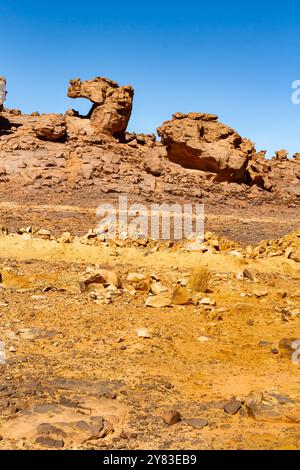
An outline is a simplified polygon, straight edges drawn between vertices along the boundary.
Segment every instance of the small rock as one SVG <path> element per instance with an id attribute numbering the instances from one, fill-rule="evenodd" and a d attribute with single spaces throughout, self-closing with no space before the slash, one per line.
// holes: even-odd
<path id="1" fill-rule="evenodd" d="M 285 256 L 288 260 L 289 259 L 293 251 L 293 248 L 289 247 L 285 250 Z"/>
<path id="2" fill-rule="evenodd" d="M 216 305 L 216 302 L 207 297 L 200 299 L 199 304 L 202 305 Z"/>
<path id="3" fill-rule="evenodd" d="M 57 440 L 47 436 L 38 436 L 35 442 L 41 446 L 45 448 L 51 449 L 53 448 L 57 449 L 65 447 L 64 446 L 64 441 L 62 440 Z"/>
<path id="4" fill-rule="evenodd" d="M 264 297 L 268 295 L 268 290 L 267 290 L 263 288 L 262 289 L 258 289 L 253 291 L 253 295 L 258 298 Z"/>
<path id="5" fill-rule="evenodd" d="M 190 426 L 194 428 L 195 429 L 201 429 L 207 426 L 208 426 L 208 421 L 204 420 L 206 419 L 196 418 L 192 418 L 182 421 L 182 424 L 185 424 Z"/>
<path id="6" fill-rule="evenodd" d="M 171 426 L 181 421 L 181 416 L 179 412 L 173 409 L 171 409 L 165 411 L 162 417 L 165 423 Z"/>
<path id="7" fill-rule="evenodd" d="M 37 233 L 38 237 L 43 239 L 48 240 L 50 239 L 51 235 L 50 231 L 49 231 L 45 229 L 40 229 Z"/>
<path id="8" fill-rule="evenodd" d="M 241 407 L 241 402 L 235 399 L 232 399 L 225 403 L 224 407 L 223 408 L 226 413 L 230 415 L 234 415 L 238 412 Z"/>
<path id="9" fill-rule="evenodd" d="M 140 273 L 129 273 L 127 277 L 127 281 L 132 282 L 139 282 L 146 279 L 146 276 L 144 274 Z"/>
<path id="10" fill-rule="evenodd" d="M 58 240 L 60 243 L 72 243 L 73 239 L 74 239 L 72 235 L 71 236 L 70 232 L 63 232 L 61 236 Z"/>
<path id="11" fill-rule="evenodd" d="M 252 273 L 247 268 L 245 269 L 244 269 L 243 273 L 243 277 L 244 277 L 252 281 L 254 281 L 254 277 Z"/>
<path id="12" fill-rule="evenodd" d="M 258 345 L 261 347 L 268 347 L 273 345 L 273 343 L 272 342 L 261 340 L 263 341 L 259 341 Z"/>
<path id="13" fill-rule="evenodd" d="M 237 250 L 233 250 L 229 252 L 229 255 L 235 256 L 236 257 L 241 258 L 243 257 L 242 253 Z"/>
<path id="14" fill-rule="evenodd" d="M 172 303 L 175 305 L 186 305 L 190 303 L 192 299 L 192 297 L 188 290 L 183 287 L 178 287 L 173 291 L 172 298 Z"/>
<path id="15" fill-rule="evenodd" d="M 87 287 L 92 285 L 93 284 L 97 284 L 112 285 L 118 288 L 122 288 L 122 281 L 118 274 L 114 271 L 106 269 L 100 269 L 102 270 L 97 270 L 97 272 L 92 276 L 80 283 L 81 290 L 84 291 L 88 288 Z"/>
<path id="16" fill-rule="evenodd" d="M 263 399 L 263 393 L 261 392 L 251 392 L 245 399 L 245 405 L 247 406 L 256 405 L 261 403 Z"/>
<path id="17" fill-rule="evenodd" d="M 276 348 L 272 348 L 271 351 L 271 353 L 276 355 L 279 354 L 279 350 Z"/>
<path id="18" fill-rule="evenodd" d="M 202 343 L 208 342 L 210 339 L 210 338 L 205 336 L 201 336 L 197 338 L 198 341 Z"/>
<path id="19" fill-rule="evenodd" d="M 155 282 L 151 284 L 150 289 L 151 293 L 155 295 L 162 294 L 160 293 L 168 292 L 168 288 L 167 288 L 159 282 Z"/>
<path id="20" fill-rule="evenodd" d="M 272 396 L 277 400 L 279 404 L 285 404 L 289 403 L 291 404 L 296 402 L 287 396 L 276 393 L 273 393 Z"/>
<path id="21" fill-rule="evenodd" d="M 38 426 L 38 433 L 46 435 L 53 434 L 64 437 L 66 437 L 66 433 L 62 430 L 54 426 L 49 423 L 43 423 Z"/>
<path id="22" fill-rule="evenodd" d="M 291 259 L 296 262 L 300 263 L 300 249 L 296 249 L 298 250 L 293 250 L 291 254 L 290 255 L 290 259 Z"/>
<path id="23" fill-rule="evenodd" d="M 154 308 L 158 308 L 167 307 L 171 306 L 172 302 L 171 297 L 168 293 L 164 293 L 154 296 L 149 296 L 146 301 L 145 304 L 145 306 Z"/>
<path id="24" fill-rule="evenodd" d="M 147 339 L 151 338 L 151 335 L 148 329 L 146 328 L 141 328 L 137 330 L 137 335 L 138 337 Z"/>

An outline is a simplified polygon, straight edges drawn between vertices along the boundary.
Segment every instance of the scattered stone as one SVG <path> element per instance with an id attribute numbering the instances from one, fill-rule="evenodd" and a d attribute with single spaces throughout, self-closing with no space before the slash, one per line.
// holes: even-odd
<path id="1" fill-rule="evenodd" d="M 171 297 L 169 293 L 161 293 L 163 294 L 149 296 L 145 302 L 145 306 L 155 308 L 160 308 L 167 307 L 171 306 L 172 302 L 172 301 Z"/>
<path id="2" fill-rule="evenodd" d="M 50 240 L 51 235 L 50 231 L 49 231 L 45 229 L 40 229 L 37 233 L 38 237 L 45 240 Z"/>
<path id="3" fill-rule="evenodd" d="M 163 419 L 166 424 L 170 426 L 174 425 L 181 421 L 181 417 L 180 413 L 176 410 L 172 409 L 164 411 L 164 412 L 162 416 Z"/>
<path id="4" fill-rule="evenodd" d="M 241 252 L 237 250 L 233 250 L 229 252 L 229 255 L 234 256 L 240 258 L 244 257 L 243 256 Z"/>
<path id="5" fill-rule="evenodd" d="M 65 441 L 61 440 L 54 439 L 48 436 L 38 436 L 35 442 L 41 446 L 41 447 L 51 449 L 56 449 L 63 448 L 64 446 L 64 442 Z"/>
<path id="6" fill-rule="evenodd" d="M 246 406 L 251 407 L 252 405 L 256 405 L 261 403 L 262 402 L 264 397 L 262 392 L 251 392 L 245 399 L 245 404 Z"/>
<path id="7" fill-rule="evenodd" d="M 153 282 L 150 287 L 150 290 L 153 295 L 158 295 L 165 292 L 168 292 L 168 288 L 164 286 L 161 282 Z"/>
<path id="8" fill-rule="evenodd" d="M 207 426 L 208 426 L 208 421 L 204 420 L 206 419 L 196 418 L 188 418 L 190 419 L 186 419 L 181 422 L 183 424 L 185 424 L 194 428 L 194 429 L 198 429 L 200 430 Z"/>
<path id="9" fill-rule="evenodd" d="M 192 300 L 192 296 L 188 290 L 186 288 L 182 287 L 178 287 L 173 291 L 172 298 L 172 304 L 177 305 L 185 305 L 189 304 Z"/>
<path id="10" fill-rule="evenodd" d="M 139 282 L 145 280 L 146 278 L 146 276 L 144 274 L 140 273 L 129 273 L 127 277 L 127 281 L 135 283 L 135 282 Z"/>
<path id="11" fill-rule="evenodd" d="M 122 281 L 121 279 L 117 273 L 111 270 L 105 269 L 100 269 L 102 270 L 97 270 L 97 272 L 92 276 L 81 282 L 80 286 L 82 291 L 84 292 L 87 288 L 91 289 L 93 288 L 95 284 L 112 285 L 116 287 L 117 288 L 121 288 L 122 286 Z"/>
<path id="12" fill-rule="evenodd" d="M 289 404 L 295 403 L 295 400 L 292 399 L 284 395 L 276 393 L 272 393 L 272 396 L 277 400 L 279 404 L 286 404 L 291 403 Z"/>
<path id="13" fill-rule="evenodd" d="M 266 347 L 273 346 L 273 343 L 272 342 L 261 340 L 263 341 L 259 341 L 258 345 L 262 347 Z"/>
<path id="14" fill-rule="evenodd" d="M 253 295 L 258 298 L 266 297 L 268 294 L 268 290 L 263 288 L 261 289 L 257 289 L 252 291 Z"/>
<path id="15" fill-rule="evenodd" d="M 252 281 L 256 280 L 255 279 L 252 273 L 246 268 L 245 270 L 244 268 L 243 275 L 244 277 Z"/>
<path id="16" fill-rule="evenodd" d="M 298 263 L 300 263 L 300 249 L 296 249 L 292 251 L 289 257 L 289 258 Z"/>
<path id="17" fill-rule="evenodd" d="M 137 336 L 141 338 L 147 338 L 147 339 L 151 338 L 151 335 L 148 329 L 146 328 L 141 328 L 137 330 Z"/>
<path id="18" fill-rule="evenodd" d="M 61 243 L 72 243 L 74 239 L 74 237 L 69 233 L 71 232 L 64 232 L 60 235 L 62 236 L 57 240 Z"/>
<path id="19" fill-rule="evenodd" d="M 205 343 L 209 341 L 210 339 L 210 338 L 205 336 L 201 336 L 197 338 L 198 341 L 202 343 Z"/>
<path id="20" fill-rule="evenodd" d="M 209 297 L 205 297 L 199 300 L 199 302 L 200 305 L 209 305 L 213 306 L 216 305 L 216 302 L 209 298 Z"/>
<path id="21" fill-rule="evenodd" d="M 66 437 L 66 433 L 61 429 L 57 428 L 57 427 L 52 425 L 49 423 L 43 423 L 39 425 L 37 430 L 39 434 L 43 434 L 48 435 L 53 434 L 59 436 Z"/>
<path id="22" fill-rule="evenodd" d="M 224 407 L 224 411 L 228 414 L 230 415 L 234 415 L 238 412 L 242 405 L 240 401 L 235 399 L 232 399 L 225 403 Z"/>

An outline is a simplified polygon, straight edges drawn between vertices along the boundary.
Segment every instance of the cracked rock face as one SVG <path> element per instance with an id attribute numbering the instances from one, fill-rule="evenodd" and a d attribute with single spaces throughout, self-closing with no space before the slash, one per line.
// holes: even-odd
<path id="1" fill-rule="evenodd" d="M 93 104 L 92 108 L 88 116 L 91 125 L 94 130 L 99 133 L 106 133 L 118 138 L 124 135 L 131 115 L 134 91 L 132 87 L 128 85 L 121 87 L 114 81 L 101 77 L 96 77 L 95 79 L 83 82 L 79 79 L 71 80 L 68 92 L 68 96 L 72 98 L 85 98 L 90 100 Z"/>
<path id="2" fill-rule="evenodd" d="M 181 165 L 186 168 L 206 171 L 215 174 L 214 181 L 221 181 L 236 182 L 240 183 L 244 181 L 246 167 L 251 156 L 255 151 L 254 146 L 250 140 L 241 138 L 239 134 L 231 128 L 217 121 L 218 117 L 212 114 L 196 113 L 183 114 L 181 113 L 175 113 L 172 120 L 164 122 L 157 130 L 163 144 L 166 145 L 169 159 L 174 162 Z"/>

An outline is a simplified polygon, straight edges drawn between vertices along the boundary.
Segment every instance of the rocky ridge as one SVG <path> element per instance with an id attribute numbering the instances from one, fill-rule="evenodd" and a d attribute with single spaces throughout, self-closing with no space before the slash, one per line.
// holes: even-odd
<path id="1" fill-rule="evenodd" d="M 0 122 L 0 181 L 2 188 L 19 187 L 28 187 L 32 190 L 44 188 L 62 190 L 70 190 L 80 187 L 94 186 L 97 193 L 127 193 L 157 200 L 178 197 L 204 199 L 217 197 L 222 194 L 232 194 L 236 199 L 247 198 L 263 201 L 283 199 L 295 204 L 299 202 L 300 159 L 297 153 L 293 159 L 289 159 L 285 151 L 279 151 L 271 160 L 265 159 L 265 152 L 256 152 L 254 144 L 229 127 L 219 122 L 217 116 L 203 113 L 174 114 L 173 119 L 162 124 L 157 130 L 162 141 L 157 141 L 155 136 L 125 132 L 131 114 L 134 90 L 129 85 L 121 87 L 111 80 L 100 77 L 88 81 L 71 80 L 68 95 L 73 98 L 88 98 L 93 105 L 87 117 L 69 109 L 64 115 L 55 114 L 41 115 L 37 112 L 25 116 L 18 110 L 3 109 Z"/>

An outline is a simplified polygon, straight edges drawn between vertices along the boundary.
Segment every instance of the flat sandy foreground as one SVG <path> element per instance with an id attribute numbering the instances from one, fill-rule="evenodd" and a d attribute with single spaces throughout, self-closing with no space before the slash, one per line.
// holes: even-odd
<path id="1" fill-rule="evenodd" d="M 0 366 L 0 449 L 65 448 L 82 449 L 300 449 L 300 366 L 292 362 L 290 351 L 279 348 L 278 344 L 283 338 L 300 340 L 300 264 L 297 256 L 291 259 L 289 246 L 299 250 L 300 236 L 296 233 L 262 248 L 249 249 L 221 241 L 212 235 L 206 244 L 213 247 L 204 252 L 187 250 L 185 244 L 165 245 L 125 245 L 88 239 L 84 243 L 79 238 L 67 243 L 42 239 L 46 235 L 14 234 L 0 236 L 1 269 L 0 310 L 0 339 L 4 342 L 7 363 Z M 211 273 L 206 292 L 191 293 L 189 284 L 195 268 Z M 156 299 L 164 304 L 168 295 L 172 299 L 166 307 L 148 307 L 145 303 L 154 287 L 164 292 L 157 294 Z M 82 281 L 90 279 L 100 268 L 111 277 L 106 284 L 96 281 L 82 289 Z"/>

